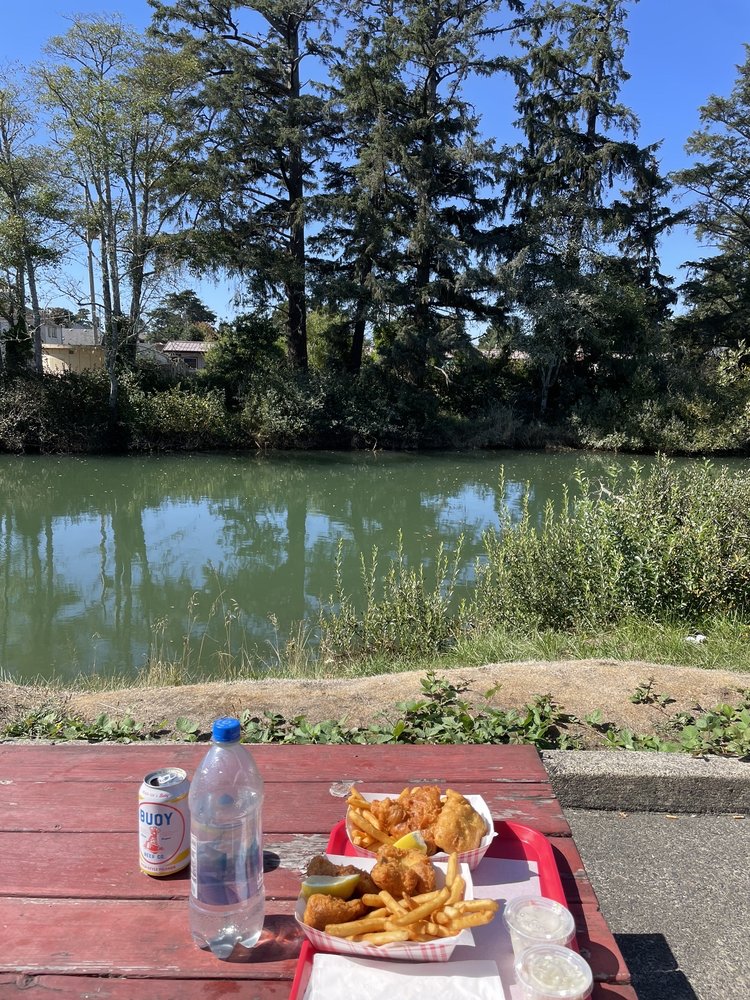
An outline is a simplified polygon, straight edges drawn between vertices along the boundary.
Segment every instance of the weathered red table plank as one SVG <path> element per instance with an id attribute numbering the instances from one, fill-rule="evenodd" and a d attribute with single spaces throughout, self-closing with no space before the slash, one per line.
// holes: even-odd
<path id="1" fill-rule="evenodd" d="M 566 897 L 576 923 L 576 936 L 581 953 L 591 965 L 595 980 L 626 984 L 630 982 L 629 970 L 598 906 L 583 906 L 573 903 Z"/>
<path id="2" fill-rule="evenodd" d="M 0 830 L 9 831 L 126 832 L 136 830 L 138 785 L 104 781 L 98 784 L 82 783 L 72 780 L 54 785 L 18 782 L 0 786 Z M 305 784 L 279 783 L 267 778 L 263 820 L 266 830 L 279 833 L 314 833 L 331 828 L 342 816 L 346 808 L 344 800 L 330 795 L 330 782 L 309 781 Z M 486 800 L 496 818 L 531 824 L 546 833 L 568 834 L 568 825 L 549 785 L 488 785 L 474 780 L 471 787 Z M 399 782 L 394 780 L 384 791 L 400 791 Z"/>
<path id="3" fill-rule="evenodd" d="M 295 902 L 269 900 L 265 936 L 270 929 L 270 937 L 247 954 L 247 963 L 217 963 L 213 957 L 195 947 L 188 932 L 187 909 L 184 900 L 0 899 L 0 926 L 3 930 L 4 954 L 0 954 L 0 972 L 51 973 L 128 976 L 148 975 L 164 978 L 196 977 L 202 974 L 246 978 L 284 978 L 292 973 L 287 960 L 296 958 L 302 938 L 291 915 Z M 572 907 L 580 950 L 591 966 L 596 981 L 628 984 L 629 973 L 600 913 L 594 908 Z M 116 928 L 116 933 L 108 933 L 104 948 L 102 928 Z M 46 943 L 42 955 L 38 943 L 41 938 Z"/>
<path id="4" fill-rule="evenodd" d="M 3 945 L 0 951 L 0 972 L 22 972 L 32 975 L 47 973 L 124 976 L 175 979 L 204 977 L 218 979 L 291 979 L 303 938 L 292 915 L 294 907 L 292 902 L 269 903 L 262 941 L 247 953 L 246 961 L 222 962 L 195 946 L 189 934 L 187 907 L 182 900 L 98 900 L 22 899 L 0 898 L 0 926 Z"/>
<path id="5" fill-rule="evenodd" d="M 574 904 L 598 905 L 597 897 L 585 871 L 584 864 L 571 837 L 552 837 L 550 841 L 557 866 L 566 896 L 569 904 Z"/>
<path id="6" fill-rule="evenodd" d="M 537 752 L 532 746 L 471 746 L 469 755 L 453 746 L 408 746 L 398 745 L 358 746 L 300 745 L 280 746 L 252 745 L 252 752 L 266 780 L 295 783 L 312 779 L 320 781 L 382 781 L 386 775 L 389 782 L 422 783 L 428 780 L 443 784 L 480 780 L 486 782 L 547 782 L 548 778 Z M 177 744 L 157 743 L 121 745 L 95 745 L 65 743 L 51 746 L 0 744 L 0 781 L 25 778 L 48 783 L 62 781 L 122 781 L 140 783 L 147 772 L 161 766 L 180 766 L 191 774 L 207 750 L 206 744 Z"/>
<path id="7" fill-rule="evenodd" d="M 172 898 L 185 899 L 189 892 L 189 873 L 187 869 L 163 879 L 143 875 L 139 869 L 137 833 L 130 831 L 126 833 L 58 833 L 38 838 L 35 846 L 33 864 L 29 864 L 27 834 L 0 833 L 0 886 L 4 896 L 46 896 L 54 898 Z M 312 856 L 325 851 L 328 834 L 277 834 L 264 837 L 264 849 L 271 864 L 278 858 L 278 867 L 265 872 L 266 891 L 276 898 L 295 899 L 299 892 L 300 872 Z"/>

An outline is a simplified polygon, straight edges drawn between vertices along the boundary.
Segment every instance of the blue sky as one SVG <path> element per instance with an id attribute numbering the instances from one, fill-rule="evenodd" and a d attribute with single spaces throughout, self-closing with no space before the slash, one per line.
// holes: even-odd
<path id="1" fill-rule="evenodd" d="M 622 100 L 634 110 L 641 122 L 639 141 L 644 144 L 661 141 L 661 162 L 666 172 L 686 165 L 685 140 L 699 124 L 699 107 L 711 93 L 728 95 L 736 78 L 736 67 L 745 60 L 744 42 L 750 43 L 750 2 L 746 0 L 644 0 L 631 4 L 628 24 L 630 43 L 625 64 L 632 77 L 623 87 Z M 145 28 L 151 17 L 146 0 L 37 0 L 2 0 L 3 11 L 0 21 L 0 63 L 17 62 L 29 64 L 39 59 L 47 37 L 66 32 L 66 15 L 73 13 L 118 13 L 137 28 Z M 484 133 L 506 142 L 512 92 L 507 84 L 494 80 L 473 84 L 468 95 L 482 115 Z M 702 253 L 686 230 L 679 230 L 666 238 L 662 247 L 662 269 L 680 279 L 679 264 Z M 202 284 L 198 292 L 219 315 L 233 314 L 229 289 Z"/>

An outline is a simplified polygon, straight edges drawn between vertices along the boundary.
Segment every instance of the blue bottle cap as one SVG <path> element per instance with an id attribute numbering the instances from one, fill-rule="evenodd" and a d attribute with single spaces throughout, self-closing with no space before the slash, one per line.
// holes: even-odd
<path id="1" fill-rule="evenodd" d="M 215 743 L 229 743 L 236 742 L 240 739 L 241 733 L 241 727 L 238 719 L 231 717 L 224 717 L 214 721 L 212 729 L 212 738 Z"/>

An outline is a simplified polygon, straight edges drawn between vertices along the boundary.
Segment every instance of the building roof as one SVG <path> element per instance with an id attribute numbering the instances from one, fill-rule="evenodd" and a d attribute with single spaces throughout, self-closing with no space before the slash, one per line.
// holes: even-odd
<path id="1" fill-rule="evenodd" d="M 177 353 L 204 353 L 211 349 L 214 345 L 210 342 L 200 341 L 168 341 L 163 348 L 164 353 L 172 352 Z"/>

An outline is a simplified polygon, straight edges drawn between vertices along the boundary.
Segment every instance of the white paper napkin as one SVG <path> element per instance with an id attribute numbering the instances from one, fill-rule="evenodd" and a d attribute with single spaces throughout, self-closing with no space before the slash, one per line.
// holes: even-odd
<path id="1" fill-rule="evenodd" d="M 449 997 L 453 1000 L 506 1000 L 496 964 L 489 960 L 439 963 L 401 963 L 377 961 L 330 954 L 318 953 L 314 958 L 311 976 L 304 1000 L 351 1000 L 355 995 L 363 1000 L 434 1000 L 441 997 Z"/>

